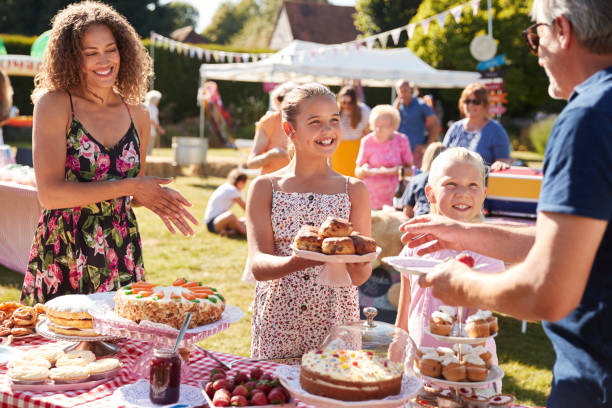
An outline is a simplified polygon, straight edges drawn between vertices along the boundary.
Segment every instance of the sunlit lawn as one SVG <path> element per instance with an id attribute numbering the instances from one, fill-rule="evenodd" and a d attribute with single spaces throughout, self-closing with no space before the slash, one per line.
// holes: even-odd
<path id="1" fill-rule="evenodd" d="M 196 235 L 188 238 L 170 233 L 156 216 L 147 210 L 138 208 L 136 212 L 143 244 L 147 280 L 161 284 L 169 284 L 179 275 L 189 279 L 200 280 L 216 287 L 223 293 L 230 304 L 238 306 L 246 313 L 246 317 L 223 332 L 209 338 L 201 343 L 204 348 L 249 356 L 251 315 L 248 311 L 253 295 L 253 285 L 241 281 L 247 251 L 245 239 L 225 238 L 209 233 L 203 223 L 196 227 Z M 505 391 L 515 394 L 519 402 L 528 405 L 544 405 L 550 389 L 551 371 L 554 355 L 550 344 L 539 324 L 529 324 L 526 335 L 520 332 L 520 321 L 500 316 L 500 334 L 496 337 L 500 364 L 506 375 L 503 381 Z M 219 178 L 178 177 L 173 186 L 181 191 L 193 204 L 191 211 L 201 222 L 207 200 L 217 186 L 225 180 Z M 0 266 L 0 300 L 18 300 L 23 276 Z"/>

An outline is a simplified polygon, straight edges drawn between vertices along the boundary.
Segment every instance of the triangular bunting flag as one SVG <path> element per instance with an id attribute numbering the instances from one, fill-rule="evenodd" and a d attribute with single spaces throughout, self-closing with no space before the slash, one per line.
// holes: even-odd
<path id="1" fill-rule="evenodd" d="M 248 62 L 250 58 L 250 54 L 248 53 L 244 53 L 243 52 L 242 57 L 243 62 Z"/>
<path id="2" fill-rule="evenodd" d="M 227 54 L 225 51 L 220 51 L 219 54 L 219 58 L 221 62 L 225 62 L 225 61 Z"/>
<path id="3" fill-rule="evenodd" d="M 411 39 L 414 33 L 416 26 L 415 24 L 408 24 L 407 27 L 407 34 L 409 39 Z"/>
<path id="4" fill-rule="evenodd" d="M 189 54 L 189 47 L 184 47 L 183 50 L 183 55 L 186 56 Z"/>
<path id="5" fill-rule="evenodd" d="M 363 44 L 362 43 L 361 41 L 356 41 L 354 44 L 356 50 L 359 51 L 359 50 Z"/>
<path id="6" fill-rule="evenodd" d="M 475 16 L 478 12 L 480 3 L 480 0 L 471 0 L 470 3 L 472 7 L 473 11 L 473 15 Z"/>
<path id="7" fill-rule="evenodd" d="M 365 41 L 367 49 L 370 50 L 373 48 L 374 42 L 376 38 L 374 37 L 367 37 Z"/>
<path id="8" fill-rule="evenodd" d="M 211 51 L 207 49 L 205 49 L 204 52 L 205 58 L 207 62 L 209 62 L 211 58 Z"/>
<path id="9" fill-rule="evenodd" d="M 242 62 L 242 56 L 240 55 L 236 55 L 235 58 L 235 62 L 240 63 Z"/>
<path id="10" fill-rule="evenodd" d="M 454 18 L 457 24 L 461 22 L 460 21 L 463 9 L 463 6 L 458 6 L 451 9 L 450 12 Z"/>
<path id="11" fill-rule="evenodd" d="M 176 45 L 175 41 L 170 41 L 169 43 L 169 47 L 170 51 L 174 51 L 176 47 Z"/>
<path id="12" fill-rule="evenodd" d="M 221 61 L 220 60 L 220 57 L 219 52 L 215 51 L 213 52 L 212 53 L 213 59 L 217 62 Z"/>
<path id="13" fill-rule="evenodd" d="M 441 29 L 443 29 L 446 17 L 448 13 L 448 12 L 445 11 L 435 16 L 436 21 L 437 21 L 440 28 Z"/>
<path id="14" fill-rule="evenodd" d="M 304 62 L 305 58 L 306 57 L 305 52 L 299 52 L 301 53 L 297 54 L 298 63 L 301 64 Z"/>
<path id="15" fill-rule="evenodd" d="M 399 28 L 392 30 L 390 33 L 391 36 L 395 45 L 397 45 L 401 34 L 402 28 Z"/>
<path id="16" fill-rule="evenodd" d="M 200 48 L 197 48 L 196 51 L 197 54 L 199 59 L 202 60 L 204 52 L 205 51 Z"/>
<path id="17" fill-rule="evenodd" d="M 195 56 L 196 52 L 196 51 L 192 46 L 189 50 L 189 54 L 192 59 Z"/>
<path id="18" fill-rule="evenodd" d="M 427 35 L 429 27 L 431 19 L 426 19 L 421 22 L 421 26 L 425 35 L 426 33 Z"/>
<path id="19" fill-rule="evenodd" d="M 379 39 L 381 43 L 382 48 L 387 48 L 388 42 L 390 36 L 390 32 L 386 32 L 379 35 Z"/>

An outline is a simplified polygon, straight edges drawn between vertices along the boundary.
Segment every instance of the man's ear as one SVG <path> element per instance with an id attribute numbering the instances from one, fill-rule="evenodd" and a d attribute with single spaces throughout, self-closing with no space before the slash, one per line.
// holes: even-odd
<path id="1" fill-rule="evenodd" d="M 428 200 L 431 204 L 435 204 L 436 202 L 435 196 L 432 189 L 431 185 L 427 184 L 425 187 L 425 192 Z"/>
<path id="2" fill-rule="evenodd" d="M 575 41 L 575 35 L 573 31 L 573 27 L 569 21 L 565 16 L 561 15 L 562 16 L 557 17 L 553 23 L 557 32 L 557 38 L 558 36 L 560 46 L 564 49 L 568 48 L 572 41 Z"/>
<path id="3" fill-rule="evenodd" d="M 292 138 L 294 134 L 294 131 L 292 125 L 288 122 L 282 122 L 282 127 L 287 137 Z"/>

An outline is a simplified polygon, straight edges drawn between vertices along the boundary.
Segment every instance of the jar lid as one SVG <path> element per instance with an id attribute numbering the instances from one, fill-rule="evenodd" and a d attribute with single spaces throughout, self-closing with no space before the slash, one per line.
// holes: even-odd
<path id="1" fill-rule="evenodd" d="M 175 352 L 173 348 L 163 348 L 159 349 L 155 348 L 153 352 L 154 356 L 161 357 L 167 357 L 165 358 L 177 356 L 179 355 L 178 350 L 176 351 Z"/>

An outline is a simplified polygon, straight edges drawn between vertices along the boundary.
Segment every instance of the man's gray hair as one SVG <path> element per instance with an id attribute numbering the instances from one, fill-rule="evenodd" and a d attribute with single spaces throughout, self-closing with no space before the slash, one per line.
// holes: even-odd
<path id="1" fill-rule="evenodd" d="M 612 53 L 612 0 L 534 0 L 531 12 L 531 17 L 536 21 L 550 24 L 558 17 L 562 15 L 569 20 L 576 34 L 578 40 L 588 51 L 598 54 L 607 54 Z"/>

